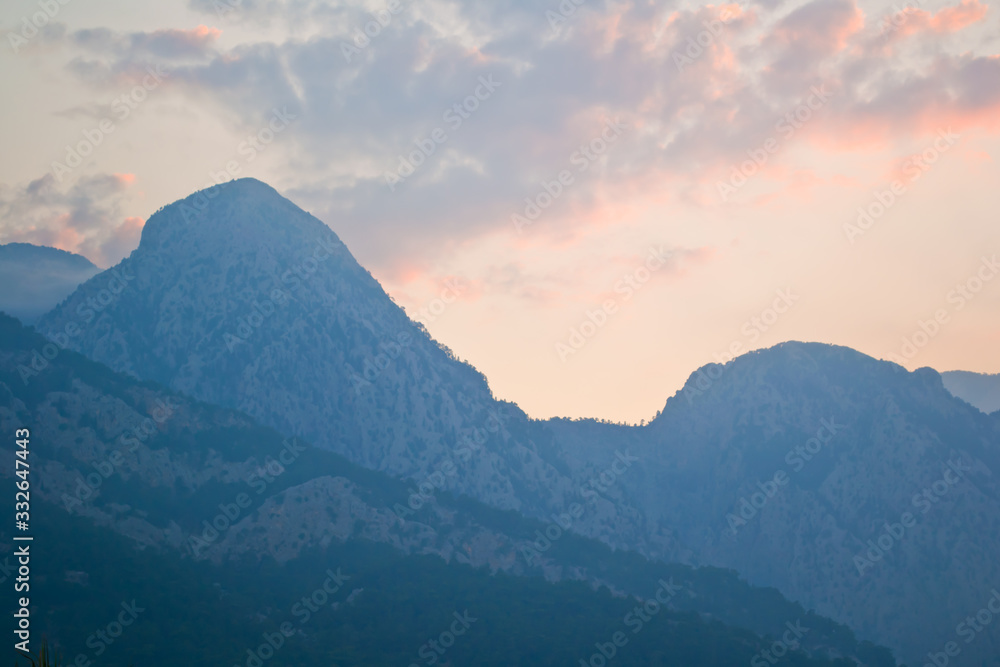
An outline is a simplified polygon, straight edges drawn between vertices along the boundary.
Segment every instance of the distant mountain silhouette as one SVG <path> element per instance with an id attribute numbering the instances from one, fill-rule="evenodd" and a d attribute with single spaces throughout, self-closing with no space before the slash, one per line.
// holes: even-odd
<path id="1" fill-rule="evenodd" d="M 992 413 L 1000 411 L 1000 374 L 984 374 L 965 371 L 950 371 L 941 373 L 945 386 L 951 393 L 974 406 L 987 413 Z"/>
<path id="2" fill-rule="evenodd" d="M 0 310 L 18 318 L 26 324 L 33 324 L 40 316 L 49 311 L 87 279 L 100 272 L 99 268 L 82 256 L 54 248 L 23 243 L 0 244 L 0 284 L 7 286 L 17 285 L 17 289 L 5 289 L 0 292 Z"/>

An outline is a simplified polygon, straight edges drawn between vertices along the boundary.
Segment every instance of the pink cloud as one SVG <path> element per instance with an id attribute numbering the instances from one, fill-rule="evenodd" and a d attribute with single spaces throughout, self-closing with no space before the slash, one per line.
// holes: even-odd
<path id="1" fill-rule="evenodd" d="M 886 19 L 884 33 L 895 40 L 923 33 L 927 33 L 940 35 L 958 32 L 982 20 L 988 12 L 988 6 L 978 0 L 963 0 L 959 5 L 945 8 L 934 14 L 926 10 L 915 8 L 908 8 L 893 14 Z"/>
<path id="2" fill-rule="evenodd" d="M 133 47 L 141 48 L 157 54 L 174 56 L 183 55 L 195 55 L 202 54 L 210 48 L 221 34 L 221 30 L 203 25 L 190 29 L 169 29 L 159 30 L 148 33 L 136 33 L 130 36 Z"/>
<path id="3" fill-rule="evenodd" d="M 864 27 L 864 16 L 853 0 L 816 0 L 795 10 L 778 23 L 770 35 L 765 38 L 765 43 L 796 53 L 816 53 L 828 55 L 844 50 L 853 36 L 861 32 Z"/>
<path id="4" fill-rule="evenodd" d="M 136 181 L 135 175 L 127 173 L 97 174 L 85 176 L 67 188 L 56 183 L 51 174 L 47 174 L 23 187 L 0 192 L 0 239 L 5 241 L 15 240 L 50 246 L 84 255 L 97 265 L 105 267 L 115 263 L 138 245 L 144 221 L 137 217 L 121 217 L 121 203 L 127 191 Z"/>

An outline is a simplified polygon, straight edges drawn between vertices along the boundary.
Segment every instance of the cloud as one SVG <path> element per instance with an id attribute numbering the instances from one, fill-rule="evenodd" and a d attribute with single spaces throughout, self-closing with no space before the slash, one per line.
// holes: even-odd
<path id="1" fill-rule="evenodd" d="M 883 34 L 892 41 L 897 41 L 916 35 L 939 35 L 956 33 L 984 19 L 988 11 L 988 6 L 978 0 L 962 0 L 960 4 L 939 10 L 936 14 L 919 8 L 909 7 L 888 16 L 883 23 Z"/>
<path id="2" fill-rule="evenodd" d="M 0 185 L 0 242 L 24 242 L 49 246 L 84 255 L 98 266 L 106 267 L 114 264 L 138 245 L 143 221 L 137 218 L 123 218 L 120 211 L 122 202 L 135 177 L 130 174 L 101 174 L 82 177 L 73 186 L 61 188 L 50 173 L 21 188 Z"/>
<path id="3" fill-rule="evenodd" d="M 577 258 L 568 254 L 549 261 L 543 270 L 540 263 L 530 263 L 519 259 L 485 266 L 478 275 L 470 279 L 470 284 L 475 286 L 475 295 L 510 296 L 543 306 L 563 306 L 570 302 L 589 304 L 614 297 L 613 289 L 623 276 L 632 274 L 638 269 L 647 265 L 652 250 L 659 250 L 665 258 L 665 264 L 652 273 L 653 283 L 667 282 L 684 278 L 695 268 L 711 261 L 716 257 L 716 249 L 711 247 L 686 248 L 664 244 L 649 244 L 637 252 L 613 254 L 609 256 Z"/>
<path id="4" fill-rule="evenodd" d="M 849 106 L 834 122 L 830 136 L 839 131 L 844 135 L 866 133 L 874 136 L 873 142 L 906 133 L 931 137 L 941 130 L 950 127 L 959 132 L 977 127 L 993 132 L 997 131 L 1000 108 L 1000 57 L 983 57 L 965 54 L 960 56 L 940 55 L 932 60 L 922 73 L 910 72 L 901 76 L 899 72 L 882 72 L 864 83 L 877 90 L 866 99 L 855 90 Z"/>
<path id="5" fill-rule="evenodd" d="M 113 55 L 124 59 L 148 56 L 164 59 L 174 59 L 204 56 L 212 52 L 215 43 L 222 31 L 203 25 L 190 29 L 166 29 L 149 32 L 123 33 L 104 28 L 78 30 L 67 37 L 74 46 L 93 53 Z"/>
<path id="6" fill-rule="evenodd" d="M 864 27 L 864 16 L 853 0 L 815 0 L 796 9 L 779 21 L 762 39 L 764 50 L 771 58 L 763 65 L 761 78 L 769 92 L 783 96 L 795 94 L 807 89 L 819 79 L 824 68 L 837 65 L 840 60 L 851 57 L 849 51 L 853 39 L 860 34 Z"/>
<path id="7" fill-rule="evenodd" d="M 639 0 L 611 5 L 584 4 L 554 31 L 545 13 L 559 4 L 442 0 L 409 3 L 361 47 L 354 39 L 356 29 L 373 20 L 368 5 L 245 1 L 225 20 L 266 22 L 299 27 L 284 39 L 242 43 L 223 50 L 209 28 L 124 34 L 95 31 L 74 32 L 77 48 L 101 58 L 79 58 L 71 66 L 80 79 L 94 83 L 141 69 L 151 57 L 189 58 L 172 69 L 171 82 L 178 91 L 247 127 L 256 127 L 272 108 L 286 106 L 300 118 L 269 149 L 281 153 L 288 194 L 335 228 L 365 261 L 383 272 L 435 261 L 476 238 L 512 231 L 511 216 L 563 170 L 573 170 L 574 182 L 546 211 L 532 232 L 556 244 L 613 221 L 623 199 L 656 191 L 696 205 L 715 206 L 719 199 L 699 194 L 776 132 L 776 123 L 800 105 L 812 86 L 825 85 L 834 95 L 812 119 L 781 145 L 783 153 L 800 144 L 822 153 L 878 150 L 896 137 L 936 133 L 940 128 L 996 130 L 1000 107 L 1000 60 L 993 54 L 937 41 L 922 42 L 918 54 L 872 44 L 881 31 L 852 0 L 812 0 L 788 10 L 774 2 L 741 8 L 723 4 L 686 9 Z M 967 0 L 935 13 L 908 13 L 921 35 L 962 33 L 981 21 L 987 9 L 979 0 Z M 572 163 L 575 152 L 599 135 L 607 119 L 620 117 L 629 128 L 613 146 L 582 169 Z M 440 128 L 448 137 L 393 191 L 384 179 Z M 787 168 L 778 154 L 766 174 L 789 179 L 780 189 L 805 197 L 819 181 L 809 170 Z M 502 85 L 454 127 L 446 114 L 475 93 L 481 77 L 492 77 Z M 699 40 L 708 44 L 682 68 L 674 58 Z M 195 0 L 189 6 L 215 14 L 214 3 Z M 728 7 L 730 13 L 720 29 L 710 29 Z"/>
<path id="8" fill-rule="evenodd" d="M 170 72 L 191 62 L 205 62 L 219 54 L 214 47 L 222 30 L 202 25 L 188 29 L 166 29 L 147 32 L 122 32 L 102 27 L 64 33 L 58 42 L 73 54 L 65 68 L 82 81 L 97 88 L 136 86 L 148 81 L 152 72 Z M 88 110 L 88 105 L 78 105 L 70 113 L 93 115 L 93 110 Z"/>
<path id="9" fill-rule="evenodd" d="M 864 26 L 864 17 L 861 11 L 852 0 L 815 0 L 796 9 L 779 21 L 770 34 L 766 42 L 792 54 L 815 56 L 828 56 L 846 48 L 851 37 L 857 34 Z"/>

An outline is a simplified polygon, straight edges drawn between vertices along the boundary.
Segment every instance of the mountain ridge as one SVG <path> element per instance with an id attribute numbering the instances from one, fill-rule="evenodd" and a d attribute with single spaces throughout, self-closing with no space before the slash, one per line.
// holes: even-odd
<path id="1" fill-rule="evenodd" d="M 697 369 L 650 423 L 640 427 L 530 419 L 514 404 L 496 401 L 483 374 L 454 358 L 390 300 L 374 278 L 342 249 L 343 262 L 300 263 L 315 251 L 314 239 L 298 231 L 321 223 L 285 200 L 251 206 L 225 200 L 245 187 L 270 200 L 274 190 L 233 182 L 188 209 L 165 206 L 125 268 L 136 276 L 118 305 L 103 312 L 69 345 L 116 370 L 158 382 L 208 402 L 243 411 L 280 432 L 305 438 L 360 465 L 410 481 L 428 497 L 445 490 L 542 520 L 563 514 L 587 492 L 595 503 L 572 527 L 581 534 L 655 559 L 735 568 L 752 582 L 774 587 L 915 659 L 946 635 L 947 621 L 973 602 L 963 583 L 1000 575 L 982 553 L 1000 553 L 1000 511 L 996 486 L 998 423 L 951 395 L 931 368 L 912 372 L 845 347 L 790 342 Z M 950 530 L 942 512 L 935 513 L 891 559 L 906 554 L 898 569 L 879 568 L 858 579 L 853 559 L 885 520 L 909 507 L 909 494 L 934 481 L 938 463 L 958 454 L 975 467 L 974 480 L 940 502 L 997 529 L 966 536 L 970 561 L 954 562 L 936 591 L 921 592 L 908 582 L 933 560 L 948 557 L 932 539 L 934 532 Z M 781 470 L 789 478 L 733 539 L 724 538 L 731 514 Z M 41 329 L 53 336 L 73 320 L 73 306 L 93 297 L 93 281 L 42 319 Z M 232 226 L 279 230 L 265 242 L 223 232 Z M 834 431 L 832 445 L 795 454 L 820 432 L 825 419 Z M 623 470 L 615 463 L 620 454 L 642 461 Z M 471 438 L 478 444 L 475 457 L 461 455 Z M 918 620 L 913 615 L 921 608 L 937 610 Z M 287 213 L 310 222 L 280 220 Z M 991 651 L 985 639 L 974 650 Z"/>
<path id="2" fill-rule="evenodd" d="M 552 545 L 539 545 L 550 526 L 486 508 L 473 501 L 444 494 L 399 517 L 389 506 L 406 506 L 407 484 L 354 465 L 339 456 L 258 427 L 245 415 L 203 403 L 148 382 L 139 382 L 69 351 L 24 383 L 18 369 L 45 340 L 8 317 L 0 316 L 0 425 L 7 429 L 32 425 L 32 439 L 47 444 L 33 455 L 32 469 L 45 483 L 36 487 L 36 524 L 60 526 L 64 540 L 91 525 L 120 534 L 143 551 L 117 550 L 115 558 L 131 571 L 141 568 L 146 552 L 171 570 L 199 568 L 198 580 L 242 575 L 258 580 L 257 567 L 279 568 L 282 585 L 296 589 L 309 584 L 292 573 L 314 568 L 316 550 L 334 553 L 363 548 L 396 560 L 396 568 L 413 567 L 413 555 L 434 556 L 444 563 L 540 583 L 512 583 L 541 595 L 540 582 L 577 582 L 608 591 L 615 600 L 648 593 L 647 585 L 660 579 L 684 591 L 672 604 L 678 613 L 694 614 L 690 630 L 703 632 L 696 617 L 743 621 L 757 633 L 779 633 L 788 616 L 803 621 L 811 634 L 800 643 L 813 653 L 835 657 L 839 652 L 871 656 L 879 665 L 894 666 L 886 651 L 857 642 L 846 629 L 784 600 L 772 591 L 754 589 L 721 569 L 652 564 L 628 553 L 615 554 L 598 543 L 569 535 L 552 538 Z M 62 555 L 59 562 L 71 567 L 73 582 L 107 576 L 99 564 Z M 351 576 L 371 580 L 369 568 L 354 562 Z M 526 560 L 520 554 L 527 550 L 538 554 Z M 237 622 L 230 631 L 246 635 Z M 453 578 L 469 578 L 451 568 Z"/>
<path id="3" fill-rule="evenodd" d="M 82 282 L 100 272 L 99 268 L 84 256 L 56 248 L 25 243 L 9 243 L 0 245 L 0 284 L 9 285 L 17 284 L 20 289 L 0 292 L 0 310 L 16 317 L 25 323 L 32 324 L 66 297 Z"/>
<path id="4" fill-rule="evenodd" d="M 951 393 L 988 414 L 1000 413 L 1000 374 L 977 373 L 968 371 L 948 371 L 941 374 L 946 386 Z"/>

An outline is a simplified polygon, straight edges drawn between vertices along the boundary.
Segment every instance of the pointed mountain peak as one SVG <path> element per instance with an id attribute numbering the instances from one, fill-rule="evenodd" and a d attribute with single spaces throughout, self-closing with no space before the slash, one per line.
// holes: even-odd
<path id="1" fill-rule="evenodd" d="M 292 355 L 310 346 L 329 362 L 318 382 L 330 394 L 352 388 L 352 377 L 360 377 L 387 344 L 401 336 L 415 336 L 420 332 L 328 226 L 258 180 L 246 178 L 214 186 L 161 208 L 146 222 L 139 247 L 118 266 L 91 279 L 39 322 L 40 331 L 52 336 L 72 330 L 70 345 L 117 370 L 159 381 L 189 393 L 205 392 L 206 399 L 247 409 L 240 396 L 224 395 L 223 389 L 239 389 L 240 373 L 267 358 L 268 372 L 286 372 L 283 363 L 271 369 L 269 355 Z M 318 369 L 313 360 L 303 357 L 299 361 L 312 372 Z M 335 380 L 345 383 L 335 391 L 329 384 Z M 322 342 L 311 338 L 321 332 Z"/>

